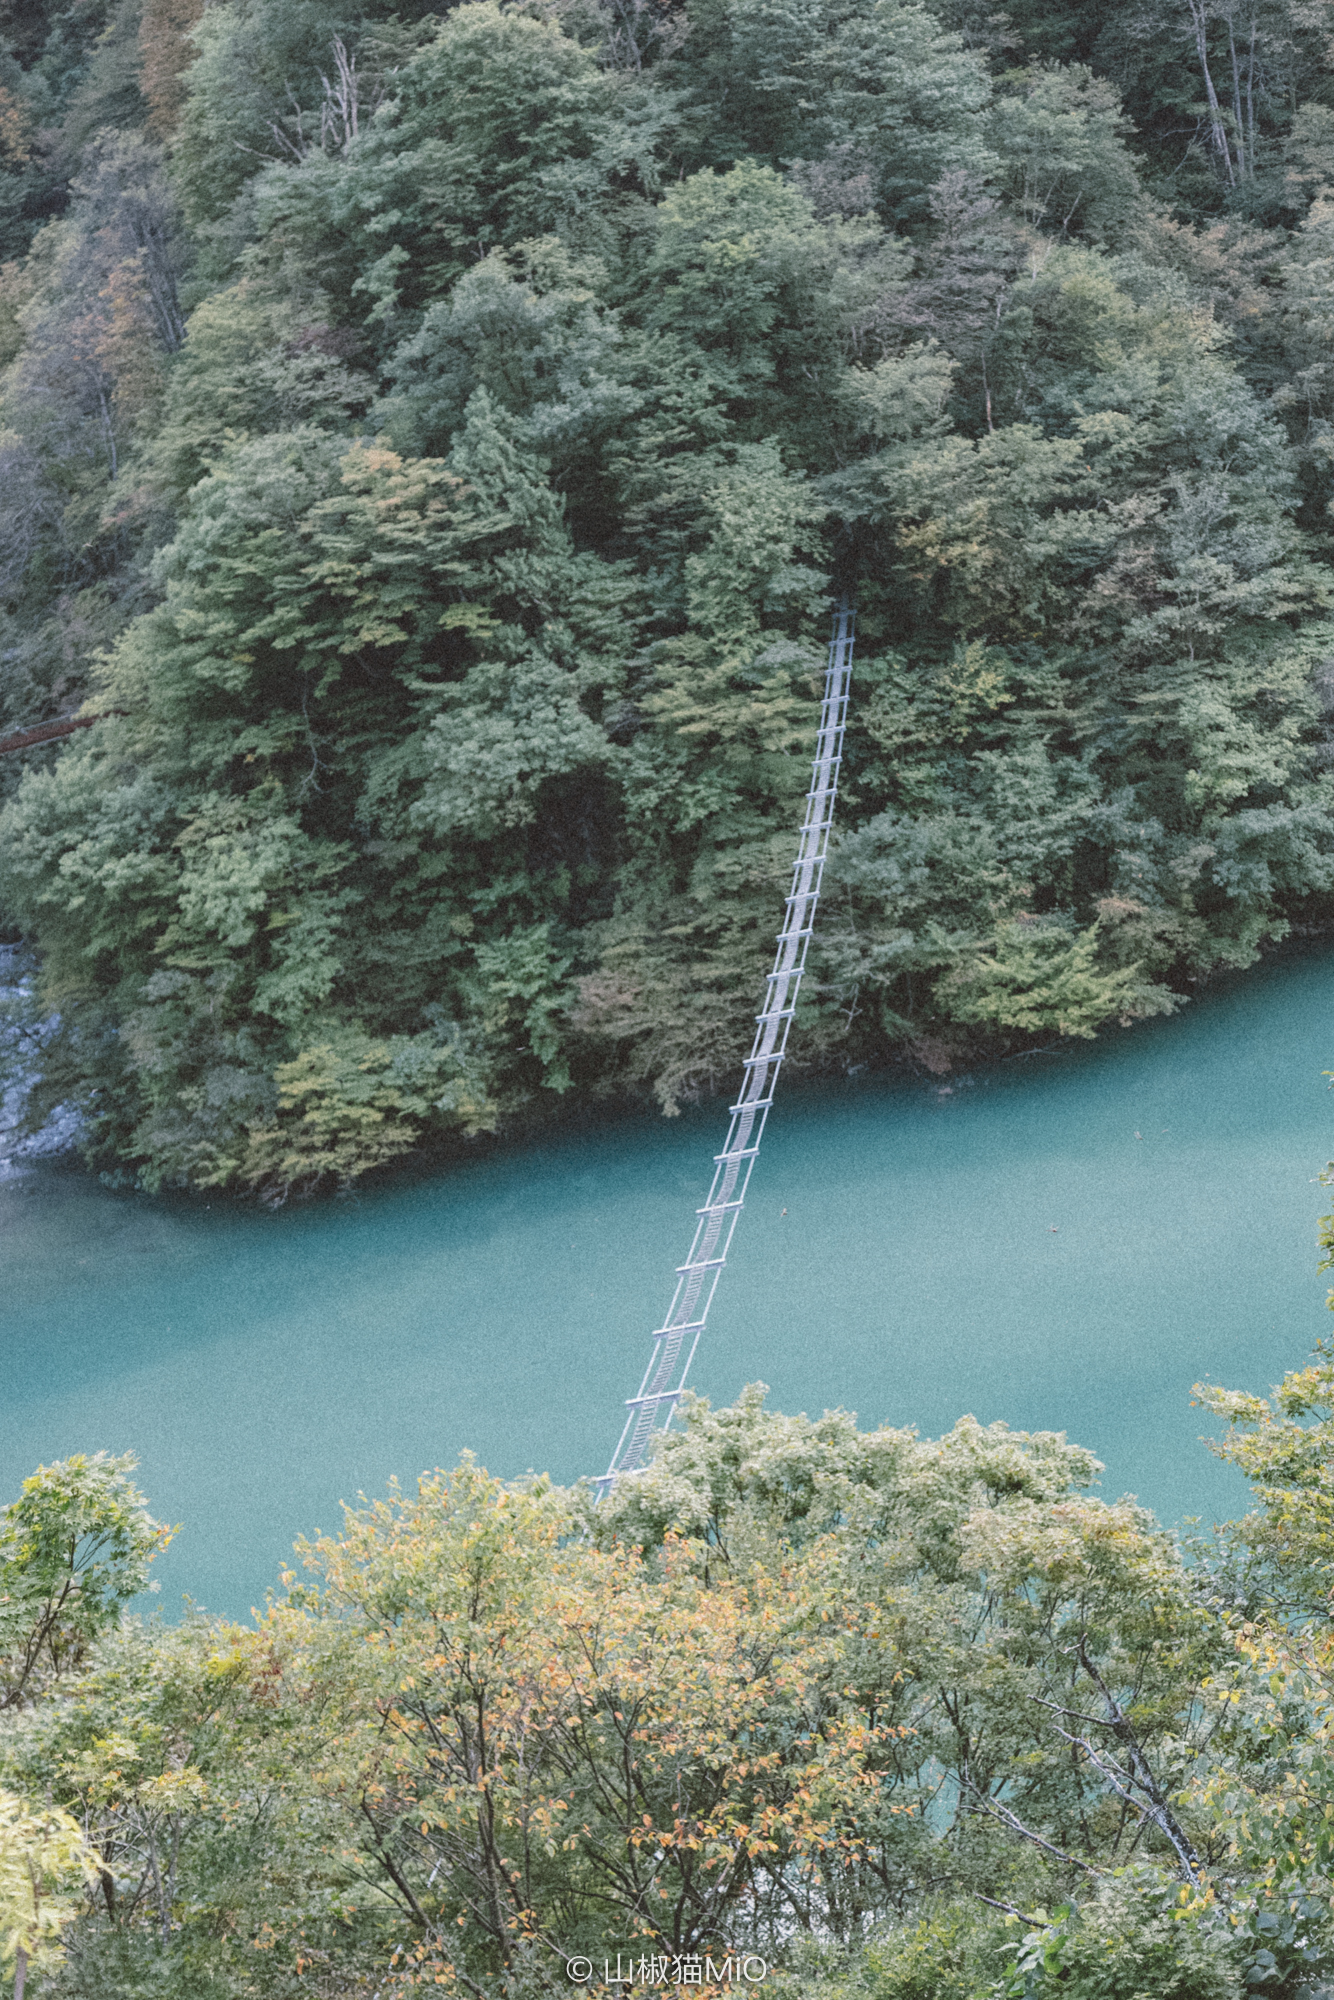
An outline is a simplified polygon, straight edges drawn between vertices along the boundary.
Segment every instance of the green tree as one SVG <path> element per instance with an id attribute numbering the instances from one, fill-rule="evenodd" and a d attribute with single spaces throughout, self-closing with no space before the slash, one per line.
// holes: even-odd
<path id="1" fill-rule="evenodd" d="M 19 1799 L 0 1791 L 0 1965 L 14 1974 L 14 2000 L 23 2000 L 29 1971 L 43 1972 L 60 1964 L 61 1938 L 77 1914 L 78 1892 L 99 1867 L 99 1859 L 87 1844 L 76 1822 L 57 1807 L 33 1813 Z"/>
<path id="2" fill-rule="evenodd" d="M 925 213 L 927 191 L 949 170 L 986 170 L 992 163 L 981 126 L 991 89 L 983 60 L 932 12 L 910 0 L 882 0 L 844 10 L 783 0 L 732 0 L 692 15 L 692 40 L 666 69 L 673 81 L 684 65 L 710 116 L 706 152 L 712 160 L 735 161 L 749 153 L 776 166 L 791 158 L 818 161 L 838 148 L 868 180 L 871 206 L 891 225 L 917 224 Z"/>
<path id="3" fill-rule="evenodd" d="M 1029 227 L 1059 238 L 1072 233 L 1098 241 L 1115 241 L 1125 235 L 1141 204 L 1137 173 L 1127 143 L 1132 129 L 1114 89 L 1083 64 L 1066 69 L 1035 66 L 1008 76 L 991 110 L 990 136 L 1017 213 Z"/>
<path id="4" fill-rule="evenodd" d="M 124 1607 L 146 1587 L 151 1559 L 165 1547 L 171 1533 L 150 1518 L 146 1503 L 129 1478 L 136 1460 L 99 1453 L 74 1457 L 38 1468 L 0 1517 L 0 1711 L 26 1705 L 83 1665 L 96 1639 L 116 1624 Z"/>
<path id="5" fill-rule="evenodd" d="M 1290 1601 L 1299 1619 L 1325 1616 L 1334 1584 L 1334 1504 L 1329 1489 L 1328 1469 L 1334 1425 L 1334 1369 L 1327 1343 L 1320 1342 L 1313 1363 L 1288 1373 L 1268 1398 L 1207 1383 L 1195 1385 L 1196 1401 L 1227 1424 L 1223 1438 L 1210 1441 L 1210 1450 L 1245 1473 L 1258 1506 L 1232 1530 L 1239 1542 L 1261 1562 L 1280 1601 Z"/>

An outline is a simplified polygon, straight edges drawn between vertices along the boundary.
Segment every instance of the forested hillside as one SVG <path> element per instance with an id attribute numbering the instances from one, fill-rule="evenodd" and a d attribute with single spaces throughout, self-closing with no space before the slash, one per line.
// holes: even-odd
<path id="1" fill-rule="evenodd" d="M 475 1132 L 569 1092 L 654 1091 L 666 1109 L 735 1073 L 775 927 L 811 737 L 831 590 L 856 595 L 861 638 L 839 835 L 796 1052 L 815 1065 L 1091 1032 L 1169 1009 L 1215 969 L 1249 965 L 1268 939 L 1333 920 L 1334 89 L 1328 8 L 1299 0 L 1165 0 L 976 13 L 960 0 L 573 0 L 388 12 L 350 0 L 7 0 L 0 31 L 0 731 L 79 709 L 105 718 L 65 742 L 1 758 L 0 908 L 40 964 L 40 1004 L 60 1017 L 34 1104 L 78 1104 L 95 1164 L 141 1181 L 286 1191 L 351 1177 L 434 1135 Z"/>

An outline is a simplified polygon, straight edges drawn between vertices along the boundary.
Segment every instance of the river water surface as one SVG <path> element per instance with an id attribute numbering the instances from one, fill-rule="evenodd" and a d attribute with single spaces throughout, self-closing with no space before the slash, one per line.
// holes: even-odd
<path id="1" fill-rule="evenodd" d="M 758 1377 L 785 1411 L 841 1406 L 933 1434 L 962 1414 L 1067 1432 L 1106 1461 L 1105 1496 L 1133 1490 L 1166 1520 L 1239 1512 L 1245 1489 L 1197 1441 L 1204 1424 L 1188 1400 L 1196 1378 L 1264 1391 L 1328 1326 L 1314 1227 L 1334 1196 L 1314 1181 L 1334 1148 L 1326 1067 L 1334 1067 L 1334 957 L 1324 950 L 1210 988 L 1176 1018 L 931 1084 L 862 1079 L 780 1094 L 696 1369 L 695 1386 L 721 1402 Z M 603 1469 L 664 1309 L 727 1121 L 718 1106 L 669 1122 L 650 1117 L 570 1127 L 539 1142 L 495 1148 L 430 1180 L 278 1215 L 112 1194 L 83 1175 L 38 1161 L 0 1181 L 0 1304 L 5 1392 L 0 1412 L 0 1498 L 40 1461 L 80 1450 L 135 1450 L 155 1512 L 183 1528 L 160 1569 L 167 1612 L 187 1593 L 213 1610 L 241 1614 L 261 1599 L 298 1533 L 336 1528 L 340 1503 L 472 1450 L 500 1475 L 545 1468 L 561 1481 Z"/>

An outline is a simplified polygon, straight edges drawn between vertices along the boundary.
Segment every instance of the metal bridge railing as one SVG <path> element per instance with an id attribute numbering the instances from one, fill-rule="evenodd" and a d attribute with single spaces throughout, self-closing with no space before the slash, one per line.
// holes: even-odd
<path id="1" fill-rule="evenodd" d="M 595 1482 L 602 1498 L 619 1476 L 644 1467 L 654 1433 L 668 1428 L 702 1332 L 744 1200 L 782 1064 L 814 924 L 837 793 L 852 666 L 855 614 L 845 597 L 837 608 L 828 656 L 821 719 L 792 884 L 750 1056 L 743 1065 L 743 1080 L 706 1203 L 697 1211 L 698 1221 L 687 1261 L 677 1268 L 677 1285 L 664 1324 L 653 1332 L 650 1359 L 637 1395 L 628 1399 L 626 1423 L 606 1473 Z"/>

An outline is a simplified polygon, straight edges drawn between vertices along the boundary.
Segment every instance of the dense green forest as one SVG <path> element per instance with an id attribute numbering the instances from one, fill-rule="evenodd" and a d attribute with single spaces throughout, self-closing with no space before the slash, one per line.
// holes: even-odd
<path id="1" fill-rule="evenodd" d="M 835 2000 L 1315 2000 L 1311 1981 L 1334 1967 L 1334 1659 L 1329 1464 L 1334 1448 L 1334 1361 L 1325 1349 L 1270 1399 L 1199 1391 L 1225 1426 L 1218 1448 L 1253 1480 L 1255 1511 L 1216 1539 L 1186 1552 L 1132 1501 L 1090 1497 L 1098 1462 L 1066 1438 L 962 1421 L 944 1438 L 769 1413 L 759 1387 L 718 1412 L 695 1401 L 646 1474 L 622 1482 L 603 1505 L 537 1478 L 502 1484 L 470 1461 L 346 1513 L 342 1534 L 307 1544 L 256 1622 L 237 1627 L 196 1614 L 173 1627 L 123 1615 L 166 1536 L 131 1483 L 133 1460 L 83 1457 L 42 1468 L 0 1517 L 0 1975 L 21 1973 L 27 2000 L 399 2000 L 426 1993 L 497 2000 L 663 1993 Z"/>
<path id="2" fill-rule="evenodd" d="M 1133 1023 L 1293 930 L 1334 921 L 1334 636 L 1329 505 L 1334 483 L 1334 99 L 1329 9 L 1315 0 L 1146 0 L 983 13 L 954 0 L 541 0 L 428 13 L 320 0 L 4 0 L 0 42 L 0 732 L 79 710 L 104 718 L 65 742 L 0 758 L 0 910 L 39 973 L 32 1006 L 52 1018 L 31 1111 L 77 1106 L 95 1165 L 140 1184 L 249 1187 L 274 1200 L 580 1094 L 653 1092 L 667 1110 L 735 1075 L 781 905 L 833 591 L 856 595 L 861 639 L 838 841 L 795 1050 L 808 1065 L 856 1065 L 906 1050 L 937 1069 L 965 1050 Z"/>

